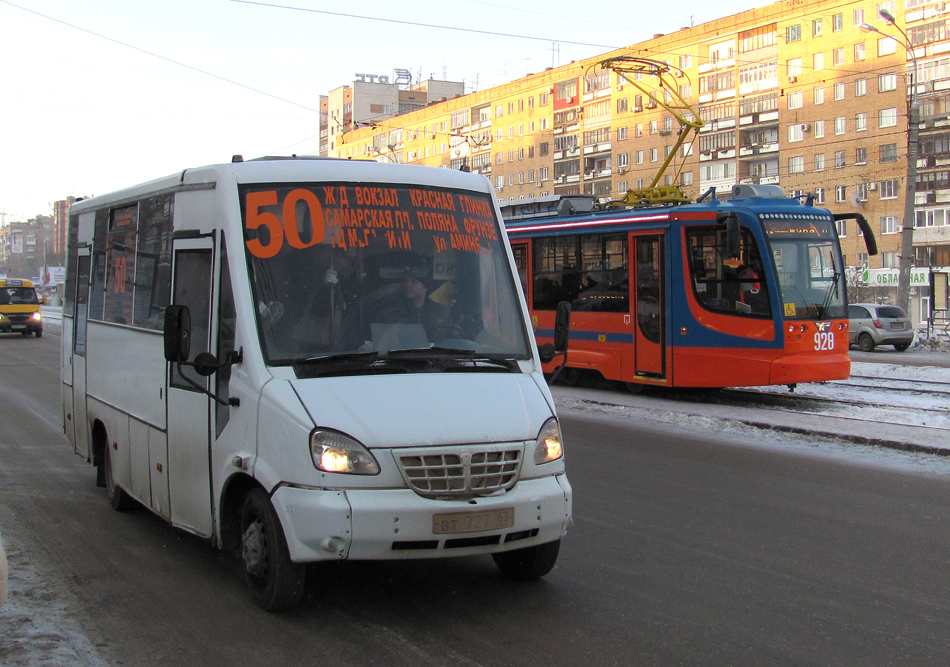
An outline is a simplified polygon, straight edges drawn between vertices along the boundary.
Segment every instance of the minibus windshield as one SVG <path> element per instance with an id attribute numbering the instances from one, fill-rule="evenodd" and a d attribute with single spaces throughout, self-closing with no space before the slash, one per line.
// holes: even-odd
<path id="1" fill-rule="evenodd" d="M 39 303 L 36 291 L 33 287 L 26 287 L 26 286 L 12 287 L 8 286 L 0 289 L 0 305 L 35 305 Z"/>
<path id="2" fill-rule="evenodd" d="M 463 358 L 529 359 L 530 346 L 501 231 L 489 194 L 401 184 L 249 184 L 240 189 L 246 249 L 258 327 L 266 360 L 273 365 L 329 363 L 340 367 L 363 364 L 370 368 L 399 351 L 416 350 L 440 359 L 453 349 Z"/>
<path id="3" fill-rule="evenodd" d="M 831 217 L 806 216 L 802 215 L 783 217 L 773 213 L 770 218 L 763 221 L 775 265 L 782 301 L 781 311 L 786 319 L 822 319 L 843 318 L 847 316 L 845 306 L 846 292 L 845 279 L 835 226 Z"/>

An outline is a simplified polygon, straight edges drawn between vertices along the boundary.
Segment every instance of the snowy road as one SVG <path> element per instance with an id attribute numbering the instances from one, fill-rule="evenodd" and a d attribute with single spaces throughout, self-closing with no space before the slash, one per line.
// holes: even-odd
<path id="1" fill-rule="evenodd" d="M 595 412 L 636 422 L 650 422 L 674 432 L 704 438 L 710 432 L 733 437 L 737 443 L 800 452 L 807 455 L 950 478 L 950 457 L 855 445 L 861 437 L 872 436 L 884 442 L 950 445 L 946 433 L 924 437 L 932 428 L 925 424 L 894 424 L 877 428 L 873 433 L 855 433 L 854 421 L 846 415 L 795 414 L 759 408 L 692 403 L 655 396 L 635 396 L 612 390 L 555 387 L 554 393 L 562 415 Z M 0 612 L 0 664 L 6 666 L 99 667 L 108 664 L 77 623 L 79 605 L 68 583 L 51 574 L 48 563 L 57 561 L 51 553 L 57 546 L 26 543 L 21 537 L 30 533 L 5 501 L 0 490 L 0 522 L 11 568 L 10 597 Z M 950 381 L 950 369 L 927 365 L 914 367 L 856 362 L 853 372 L 877 377 L 936 378 Z M 846 389 L 830 385 L 800 386 L 796 392 L 803 395 L 843 396 Z M 920 395 L 921 413 L 946 411 L 948 405 L 942 397 Z M 53 316 L 46 321 L 52 335 L 57 323 Z M 55 359 L 46 360 L 53 372 L 58 367 Z M 31 344 L 47 345 L 46 339 Z M 1 396 L 9 402 L 9 393 Z"/>

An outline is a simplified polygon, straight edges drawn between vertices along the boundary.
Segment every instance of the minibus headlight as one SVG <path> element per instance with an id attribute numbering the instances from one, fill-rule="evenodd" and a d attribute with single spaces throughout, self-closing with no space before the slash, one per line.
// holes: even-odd
<path id="1" fill-rule="evenodd" d="M 40 312 L 34 312 L 32 315 L 32 319 L 35 321 L 39 321 L 42 320 L 42 316 Z"/>
<path id="2" fill-rule="evenodd" d="M 561 458 L 563 454 L 562 441 L 558 423 L 556 418 L 552 417 L 545 422 L 538 435 L 534 455 L 534 460 L 535 464 L 541 464 L 550 462 Z"/>
<path id="3" fill-rule="evenodd" d="M 325 472 L 367 475 L 377 475 L 380 471 L 379 466 L 372 454 L 361 444 L 354 439 L 339 432 L 325 429 L 316 429 L 310 435 L 310 447 L 313 463 L 317 469 Z"/>

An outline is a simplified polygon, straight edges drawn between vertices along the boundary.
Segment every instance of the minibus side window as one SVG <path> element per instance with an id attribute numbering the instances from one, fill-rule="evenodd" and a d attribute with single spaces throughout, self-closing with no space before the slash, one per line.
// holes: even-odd
<path id="1" fill-rule="evenodd" d="M 174 303 L 189 307 L 191 319 L 191 361 L 201 352 L 209 350 L 209 321 L 210 309 L 212 253 L 210 249 L 190 249 L 175 251 Z M 193 367 L 189 366 L 174 364 L 184 374 L 203 387 L 207 386 L 207 379 L 198 375 Z M 191 391 L 196 391 L 194 387 L 183 380 L 176 371 L 172 373 L 171 384 L 178 388 Z"/>

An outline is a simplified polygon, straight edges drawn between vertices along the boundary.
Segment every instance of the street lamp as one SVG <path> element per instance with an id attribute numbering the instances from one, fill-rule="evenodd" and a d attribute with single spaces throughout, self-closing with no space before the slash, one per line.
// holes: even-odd
<path id="1" fill-rule="evenodd" d="M 913 74 L 910 80 L 911 86 L 911 100 L 908 112 L 908 132 L 907 173 L 905 193 L 904 218 L 901 241 L 901 249 L 899 259 L 898 295 L 897 303 L 910 316 L 910 276 L 913 257 L 913 240 L 915 221 L 915 206 L 918 148 L 920 106 L 917 88 L 916 76 L 919 71 L 915 51 L 905 31 L 898 26 L 893 15 L 885 9 L 881 9 L 878 13 L 885 22 L 899 31 L 904 40 L 903 45 L 913 64 Z M 884 35 L 879 29 L 863 22 L 860 27 L 863 32 L 874 32 Z"/>

